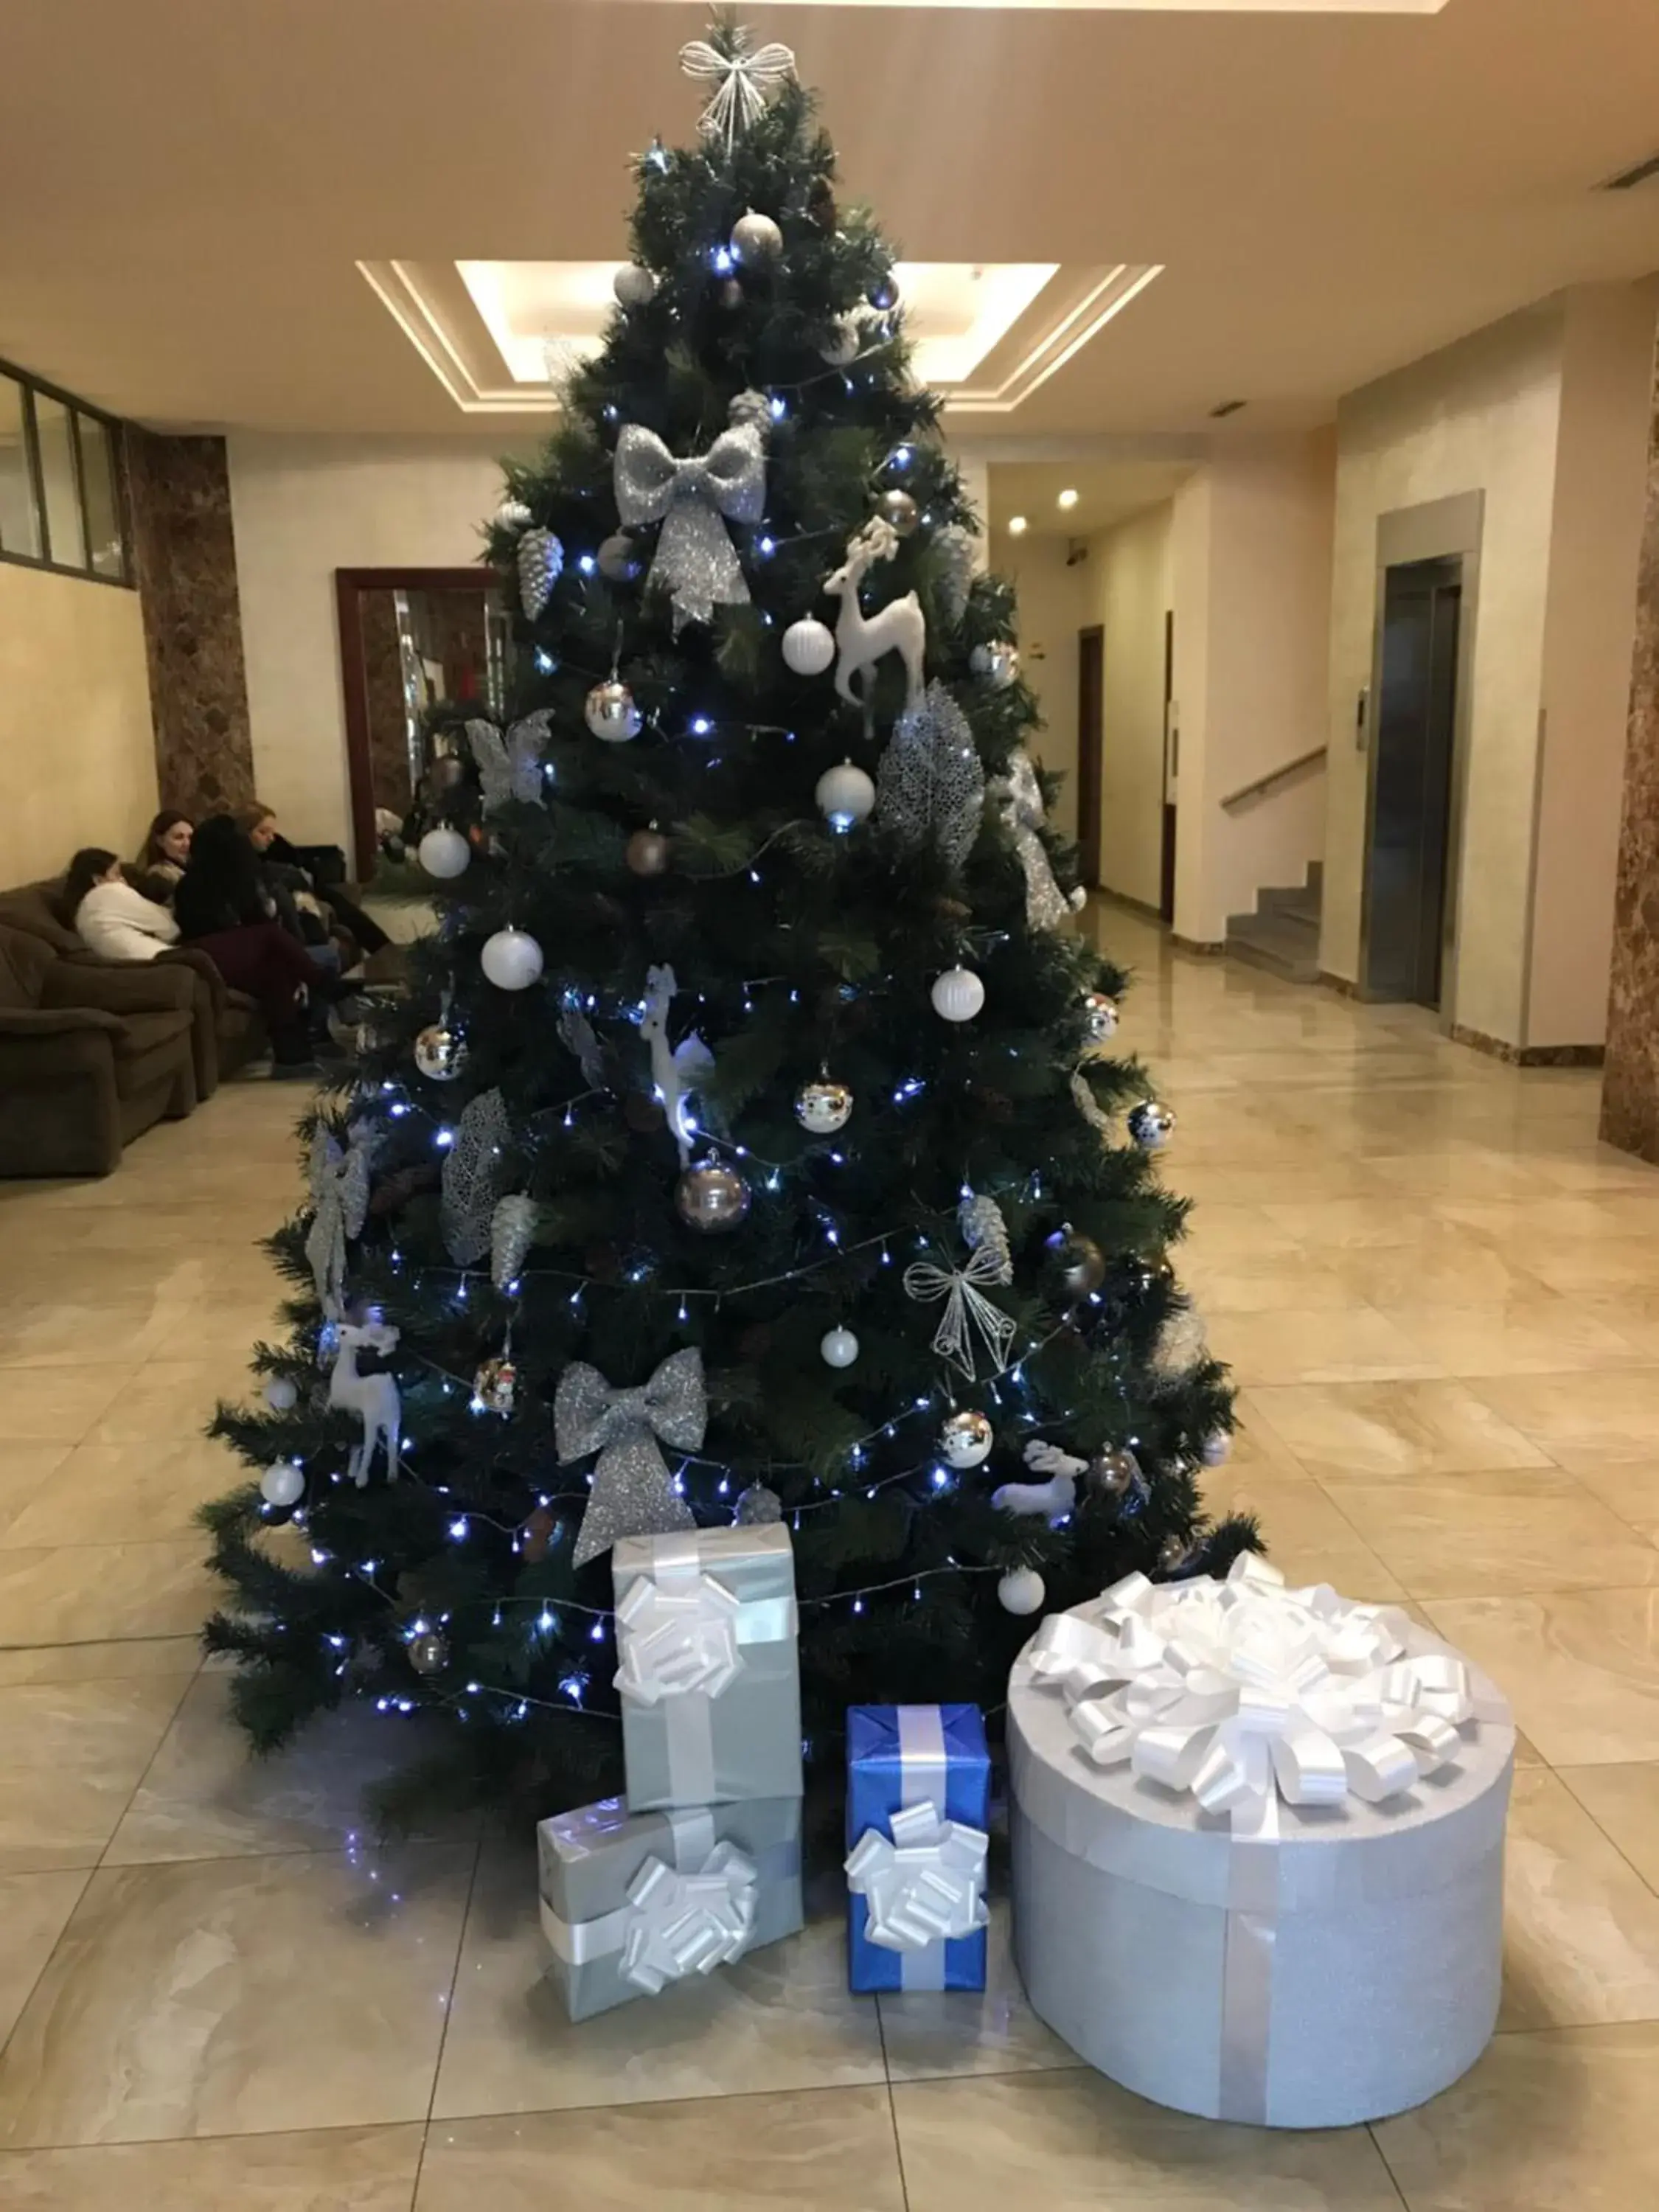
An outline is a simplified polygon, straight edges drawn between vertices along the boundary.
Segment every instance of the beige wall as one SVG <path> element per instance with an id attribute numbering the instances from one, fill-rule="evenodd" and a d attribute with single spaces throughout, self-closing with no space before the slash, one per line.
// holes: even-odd
<path id="1" fill-rule="evenodd" d="M 1580 288 L 1566 295 L 1549 596 L 1543 651 L 1544 750 L 1538 778 L 1538 836 L 1531 928 L 1529 988 L 1522 1043 L 1531 1046 L 1598 1043 L 1604 1039 L 1638 565 L 1644 504 L 1656 292 L 1654 284 Z"/>
<path id="2" fill-rule="evenodd" d="M 1344 398 L 1339 410 L 1328 727 L 1330 744 L 1322 966 L 1340 977 L 1358 976 L 1368 762 L 1353 744 L 1356 699 L 1371 680 L 1378 518 L 1393 511 L 1474 491 L 1486 495 L 1471 686 L 1455 972 L 1449 1011 L 1459 1023 L 1508 1042 L 1521 1036 L 1534 783 L 1565 318 L 1559 300 L 1510 319 Z"/>
<path id="3" fill-rule="evenodd" d="M 1167 501 L 1092 538 L 1081 574 L 1085 602 L 1080 621 L 1103 629 L 1100 824 L 1102 884 L 1109 889 L 1156 908 L 1160 890 L 1164 763 L 1164 616 L 1171 605 L 1173 504 Z"/>
<path id="4" fill-rule="evenodd" d="M 1030 748 L 1045 769 L 1062 774 L 1066 780 L 1053 812 L 1054 827 L 1070 839 L 1077 836 L 1077 631 L 1088 617 L 1081 611 L 1080 570 L 1066 567 L 1065 540 L 1046 537 L 1022 541 L 1005 540 L 997 565 L 1011 575 L 1016 586 L 1022 672 L 1038 704 L 1044 725 Z"/>
<path id="5" fill-rule="evenodd" d="M 341 567 L 465 567 L 479 556 L 482 526 L 501 496 L 497 448 L 469 440 L 413 441 L 234 434 L 228 441 L 255 770 L 260 798 L 277 810 L 295 838 L 351 844 L 333 572 Z"/>
<path id="6" fill-rule="evenodd" d="M 157 805 L 155 766 L 141 611 L 137 592 L 0 562 L 0 756 L 11 764 L 5 807 L 0 809 L 0 885 L 10 885 L 61 869 L 78 846 L 95 843 L 132 855 Z"/>

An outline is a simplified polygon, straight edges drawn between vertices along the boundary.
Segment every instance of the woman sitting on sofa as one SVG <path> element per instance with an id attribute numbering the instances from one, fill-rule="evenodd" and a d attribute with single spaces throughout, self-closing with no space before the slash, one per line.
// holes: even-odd
<path id="1" fill-rule="evenodd" d="M 167 907 L 147 897 L 126 882 L 118 857 L 105 848 L 84 848 L 75 854 L 64 879 L 64 909 L 88 951 L 112 960 L 151 961 L 179 939 L 179 924 Z"/>
<path id="2" fill-rule="evenodd" d="M 188 860 L 194 828 L 189 817 L 176 810 L 164 809 L 154 817 L 132 873 L 140 889 L 155 902 L 169 904 Z"/>

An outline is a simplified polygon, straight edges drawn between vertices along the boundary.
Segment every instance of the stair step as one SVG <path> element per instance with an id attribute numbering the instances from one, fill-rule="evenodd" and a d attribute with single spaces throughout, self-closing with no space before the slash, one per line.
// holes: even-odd
<path id="1" fill-rule="evenodd" d="M 1229 918 L 1225 945 L 1229 954 L 1296 982 L 1312 982 L 1317 979 L 1319 938 L 1317 920 L 1310 916 L 1275 911 L 1264 914 L 1238 915 Z"/>
<path id="2" fill-rule="evenodd" d="M 1318 891 L 1304 885 L 1285 887 L 1266 887 L 1257 893 L 1257 908 L 1264 912 L 1306 914 L 1317 920 L 1321 911 L 1322 902 Z"/>

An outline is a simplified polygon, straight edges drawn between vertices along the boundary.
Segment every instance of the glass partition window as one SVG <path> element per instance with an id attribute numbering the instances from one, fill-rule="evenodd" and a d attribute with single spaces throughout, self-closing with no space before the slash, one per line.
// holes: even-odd
<path id="1" fill-rule="evenodd" d="M 125 535 L 118 423 L 0 363 L 0 559 L 34 563 L 127 586 L 132 582 Z"/>

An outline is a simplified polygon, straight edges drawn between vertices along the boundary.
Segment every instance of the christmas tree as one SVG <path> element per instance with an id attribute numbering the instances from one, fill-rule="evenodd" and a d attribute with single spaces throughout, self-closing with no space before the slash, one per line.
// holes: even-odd
<path id="1" fill-rule="evenodd" d="M 1224 1450 L 1231 1401 L 1168 1264 L 1185 1212 L 1153 1171 L 1168 1121 L 1140 1067 L 1109 1047 L 1124 979 L 1076 933 L 1072 855 L 1048 831 L 1008 586 L 975 570 L 975 521 L 938 432 L 939 403 L 914 384 L 891 252 L 869 219 L 837 202 L 834 155 L 788 56 L 724 23 L 682 58 L 712 94 L 696 149 L 641 156 L 630 263 L 602 350 L 575 373 L 541 465 L 513 468 L 486 549 L 521 607 L 521 696 L 507 727 L 469 721 L 420 849 L 441 902 L 407 999 L 365 1033 L 353 1081 L 310 1124 L 313 1204 L 272 1243 L 295 1287 L 289 1345 L 256 1348 L 265 1403 L 216 1423 L 260 1477 L 209 1510 L 216 1565 L 234 1594 L 206 1638 L 239 1661 L 236 1710 L 257 1747 L 283 1741 L 316 1711 L 362 1697 L 412 1732 L 391 1810 L 471 1797 L 553 1810 L 619 1783 L 608 1549 L 617 1534 L 782 1516 L 795 1545 L 808 1743 L 833 1757 L 849 1703 L 974 1699 L 994 1709 L 1035 1612 L 1073 1605 L 1124 1574 L 1224 1570 L 1254 1530 L 1203 1520 L 1196 1472 Z"/>

